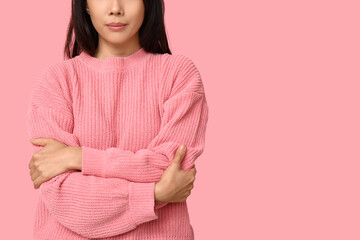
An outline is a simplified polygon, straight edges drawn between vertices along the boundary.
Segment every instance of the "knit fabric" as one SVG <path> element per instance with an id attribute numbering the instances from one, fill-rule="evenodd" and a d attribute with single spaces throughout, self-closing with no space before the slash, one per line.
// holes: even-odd
<path id="1" fill-rule="evenodd" d="M 187 151 L 182 163 L 182 170 L 190 170 L 194 165 L 195 160 L 203 153 L 205 142 L 205 134 L 209 110 L 200 73 L 192 61 L 188 57 L 178 54 L 156 54 L 147 52 L 142 47 L 128 57 L 109 57 L 103 60 L 91 56 L 84 52 L 77 56 L 52 65 L 43 70 L 34 85 L 26 117 L 29 138 L 45 137 L 54 138 L 70 146 L 82 146 L 82 171 L 71 170 L 56 176 L 41 184 L 37 208 L 35 213 L 34 240 L 68 240 L 101 239 L 115 240 L 152 239 L 194 239 L 194 232 L 190 220 L 186 201 L 177 203 L 155 203 L 154 194 L 155 183 L 159 181 L 164 171 L 171 163 L 180 144 L 185 143 Z M 32 145 L 32 154 L 44 147 Z"/>

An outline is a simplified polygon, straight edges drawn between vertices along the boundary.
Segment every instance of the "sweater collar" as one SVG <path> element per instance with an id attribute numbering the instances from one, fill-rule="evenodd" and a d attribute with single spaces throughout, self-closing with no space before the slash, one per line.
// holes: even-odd
<path id="1" fill-rule="evenodd" d="M 87 52 L 83 51 L 79 54 L 79 60 L 94 69 L 102 71 L 109 70 L 113 70 L 120 69 L 125 70 L 133 67 L 142 62 L 149 53 L 145 51 L 143 47 L 130 55 L 126 57 L 108 57 L 103 60 L 99 59 L 88 54 Z"/>

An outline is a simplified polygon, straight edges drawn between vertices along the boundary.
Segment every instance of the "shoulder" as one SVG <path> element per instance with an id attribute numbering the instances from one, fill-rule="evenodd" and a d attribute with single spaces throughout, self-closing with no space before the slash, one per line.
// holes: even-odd
<path id="1" fill-rule="evenodd" d="M 189 57 L 185 55 L 181 54 L 169 54 L 165 53 L 167 54 L 162 54 L 162 64 L 165 69 L 176 73 L 183 71 L 190 71 L 188 70 L 194 71 L 198 71 L 198 69 L 193 60 Z"/>
<path id="2" fill-rule="evenodd" d="M 71 84 L 72 79 L 74 75 L 74 59 L 66 59 L 68 60 L 64 60 L 56 62 L 47 66 L 41 70 L 38 76 L 37 80 L 35 84 L 37 85 L 41 85 L 41 87 L 45 87 L 50 88 L 57 90 L 63 90 L 69 87 Z"/>
<path id="3" fill-rule="evenodd" d="M 72 59 L 68 59 L 51 64 L 41 70 L 33 86 L 31 96 L 32 94 L 32 101 L 34 105 L 38 106 L 62 109 L 65 111 L 71 107 L 72 91 L 73 88 L 71 83 L 73 74 L 72 65 Z"/>
<path id="4" fill-rule="evenodd" d="M 56 62 L 52 64 L 45 67 L 40 73 L 40 75 L 50 76 L 54 77 L 58 76 L 58 77 L 66 75 L 71 73 L 74 69 L 74 58 L 70 59 L 68 59 Z"/>
<path id="5" fill-rule="evenodd" d="M 189 57 L 185 55 L 181 54 L 162 54 L 162 70 L 165 83 L 165 88 L 167 91 L 167 97 L 170 97 L 181 92 L 191 92 L 204 93 L 204 88 L 202 78 L 200 73 L 198 69 L 193 60 Z"/>

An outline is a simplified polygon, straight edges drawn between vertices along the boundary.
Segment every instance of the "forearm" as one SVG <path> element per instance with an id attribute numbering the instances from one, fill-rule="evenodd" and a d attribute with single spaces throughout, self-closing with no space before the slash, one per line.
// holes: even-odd
<path id="1" fill-rule="evenodd" d="M 82 148 L 77 146 L 69 146 L 68 148 L 70 153 L 65 164 L 66 164 L 67 168 L 67 170 L 82 170 Z"/>
<path id="2" fill-rule="evenodd" d="M 159 181 L 165 169 L 169 166 L 175 155 L 176 151 L 181 144 L 185 145 L 187 149 L 181 168 L 187 171 L 193 167 L 196 159 L 200 156 L 204 149 L 205 145 L 205 133 L 208 116 L 208 108 L 205 95 L 195 92 L 187 92 L 178 94 L 164 103 L 164 114 L 161 128 L 157 136 L 153 138 L 146 148 L 138 149 L 135 151 L 113 147 L 109 147 L 106 149 L 98 149 L 92 146 L 82 146 L 82 173 L 85 175 L 91 175 L 103 177 L 113 177 L 125 179 L 134 182 L 155 182 Z"/>
<path id="3" fill-rule="evenodd" d="M 57 221 L 73 231 L 83 236 L 90 238 L 101 238 L 115 236 L 132 230 L 142 223 L 157 219 L 157 215 L 154 211 L 154 205 L 155 201 L 154 194 L 154 183 L 133 183 L 122 179 L 110 178 L 104 178 L 93 176 L 84 176 L 80 172 L 70 171 L 55 177 L 48 181 L 43 183 L 40 188 L 41 192 L 40 197 L 54 217 Z"/>

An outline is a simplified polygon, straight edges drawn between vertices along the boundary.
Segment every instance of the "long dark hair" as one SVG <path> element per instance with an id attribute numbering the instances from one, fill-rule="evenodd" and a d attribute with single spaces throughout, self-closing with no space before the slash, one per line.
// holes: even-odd
<path id="1" fill-rule="evenodd" d="M 72 11 L 67 33 L 67 37 L 64 49 L 64 58 L 72 58 L 78 55 L 83 51 L 86 51 L 89 55 L 94 56 L 98 43 L 98 34 L 92 23 L 91 19 L 86 10 L 86 0 L 72 0 Z M 169 48 L 166 33 L 164 21 L 165 6 L 163 0 L 143 0 L 145 9 L 144 20 L 142 25 L 139 30 L 140 45 L 144 48 L 145 51 L 153 53 L 167 53 L 172 54 Z"/>

